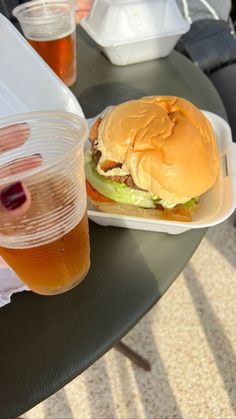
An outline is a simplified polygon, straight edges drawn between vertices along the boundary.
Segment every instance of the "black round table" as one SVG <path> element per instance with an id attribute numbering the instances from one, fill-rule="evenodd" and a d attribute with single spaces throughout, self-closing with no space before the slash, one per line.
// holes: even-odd
<path id="1" fill-rule="evenodd" d="M 14 295 L 11 303 L 0 309 L 0 334 L 1 338 L 0 359 L 0 418 L 16 417 L 54 393 L 87 368 L 120 340 L 162 296 L 184 268 L 204 236 L 206 230 L 191 230 L 179 235 L 172 235 L 112 227 L 102 227 L 90 221 L 91 255 L 91 268 L 87 277 L 79 286 L 64 294 L 51 297 L 40 296 L 30 292 L 24 292 Z M 187 59 L 173 51 L 168 58 L 122 67 L 113 66 L 99 51 L 79 27 L 77 40 L 78 54 L 78 79 L 72 90 L 77 97 L 87 117 L 94 116 L 106 106 L 145 95 L 167 94 L 185 97 L 201 108 L 214 112 L 226 118 L 225 112 L 219 96 L 207 78 Z"/>

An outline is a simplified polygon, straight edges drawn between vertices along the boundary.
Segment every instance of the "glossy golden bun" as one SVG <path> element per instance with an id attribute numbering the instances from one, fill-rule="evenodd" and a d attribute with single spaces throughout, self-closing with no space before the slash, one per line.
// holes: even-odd
<path id="1" fill-rule="evenodd" d="M 99 127 L 99 150 L 110 160 L 123 163 L 123 167 L 127 168 L 137 186 L 142 189 L 150 191 L 162 199 L 174 204 L 186 202 L 193 197 L 201 195 L 214 185 L 219 171 L 219 157 L 215 137 L 211 126 L 204 114 L 188 101 L 179 97 L 167 96 L 149 96 L 136 100 L 128 101 L 116 106 L 105 115 Z"/>

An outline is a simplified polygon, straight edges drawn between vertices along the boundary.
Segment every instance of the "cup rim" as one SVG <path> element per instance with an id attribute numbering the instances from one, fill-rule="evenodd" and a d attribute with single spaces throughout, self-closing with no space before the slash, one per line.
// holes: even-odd
<path id="1" fill-rule="evenodd" d="M 75 3 L 75 0 L 43 0 L 45 1 L 39 0 L 33 0 L 16 6 L 12 11 L 12 15 L 18 19 L 27 23 L 32 21 L 32 17 L 26 16 L 23 15 L 29 10 L 36 10 L 40 8 L 40 6 L 54 5 L 59 5 L 63 6 L 64 5 L 68 7 L 68 11 L 76 11 L 77 7 Z M 39 19 L 43 18 L 40 16 L 37 16 L 33 17 L 34 21 L 37 21 L 37 17 Z M 61 14 L 57 14 L 56 16 L 61 16 L 59 15 Z M 55 17 L 52 14 L 51 17 Z M 64 10 L 63 12 L 62 14 L 64 14 Z"/>
<path id="2" fill-rule="evenodd" d="M 82 131 L 81 135 L 76 144 L 72 146 L 70 150 L 68 151 L 62 156 L 55 161 L 49 164 L 28 171 L 6 176 L 0 179 L 0 186 L 4 186 L 13 182 L 20 181 L 30 178 L 36 174 L 43 173 L 58 165 L 64 160 L 66 160 L 69 156 L 74 154 L 79 147 L 84 145 L 89 133 L 88 125 L 85 118 L 73 113 L 67 112 L 63 112 L 41 111 L 40 112 L 34 111 L 36 112 L 31 112 L 14 115 L 4 118 L 0 118 L 0 129 L 6 126 L 13 125 L 19 123 L 27 123 L 27 121 L 38 119 L 47 119 L 51 118 L 56 120 L 72 122 L 74 125 L 79 124 L 82 126 Z"/>

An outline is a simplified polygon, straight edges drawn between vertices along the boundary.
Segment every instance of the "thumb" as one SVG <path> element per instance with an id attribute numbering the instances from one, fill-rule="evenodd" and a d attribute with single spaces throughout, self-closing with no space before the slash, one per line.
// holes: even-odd
<path id="1" fill-rule="evenodd" d="M 30 194 L 27 188 L 21 181 L 6 186 L 0 190 L 0 222 L 3 223 L 10 221 L 24 214 L 29 208 L 31 203 L 31 199 Z"/>

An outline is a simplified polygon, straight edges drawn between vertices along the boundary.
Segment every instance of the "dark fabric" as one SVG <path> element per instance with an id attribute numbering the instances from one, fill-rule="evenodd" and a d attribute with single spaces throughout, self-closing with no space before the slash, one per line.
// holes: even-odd
<path id="1" fill-rule="evenodd" d="M 9 20 L 12 20 L 12 15 L 11 13 L 12 9 L 20 4 L 19 0 L 0 0 L 0 13 L 1 13 L 6 16 Z"/>
<path id="2" fill-rule="evenodd" d="M 197 65 L 209 78 L 218 92 L 225 107 L 232 132 L 232 136 L 234 141 L 236 140 L 236 120 L 235 116 L 236 110 L 236 37 L 231 33 L 231 29 L 226 22 L 204 19 L 193 23 L 189 32 L 182 36 L 175 49 L 187 57 Z"/>
<path id="3" fill-rule="evenodd" d="M 226 110 L 228 117 L 230 126 L 232 131 L 232 136 L 235 143 L 236 141 L 236 117 L 235 119 L 236 111 L 236 63 L 234 63 L 218 70 L 211 74 L 209 77 L 219 94 L 222 100 Z"/>
<path id="4" fill-rule="evenodd" d="M 232 63 L 236 62 L 236 40 L 231 31 L 231 29 L 228 23 L 218 20 L 208 19 L 204 19 L 192 23 L 190 31 L 182 36 L 175 48 L 177 50 L 189 58 L 203 71 L 207 74 L 209 74 L 213 71 Z"/>
<path id="5" fill-rule="evenodd" d="M 12 14 L 12 10 L 17 6 L 29 0 L 0 0 L 0 13 L 1 13 L 6 17 L 15 25 L 18 27 L 17 20 Z"/>

